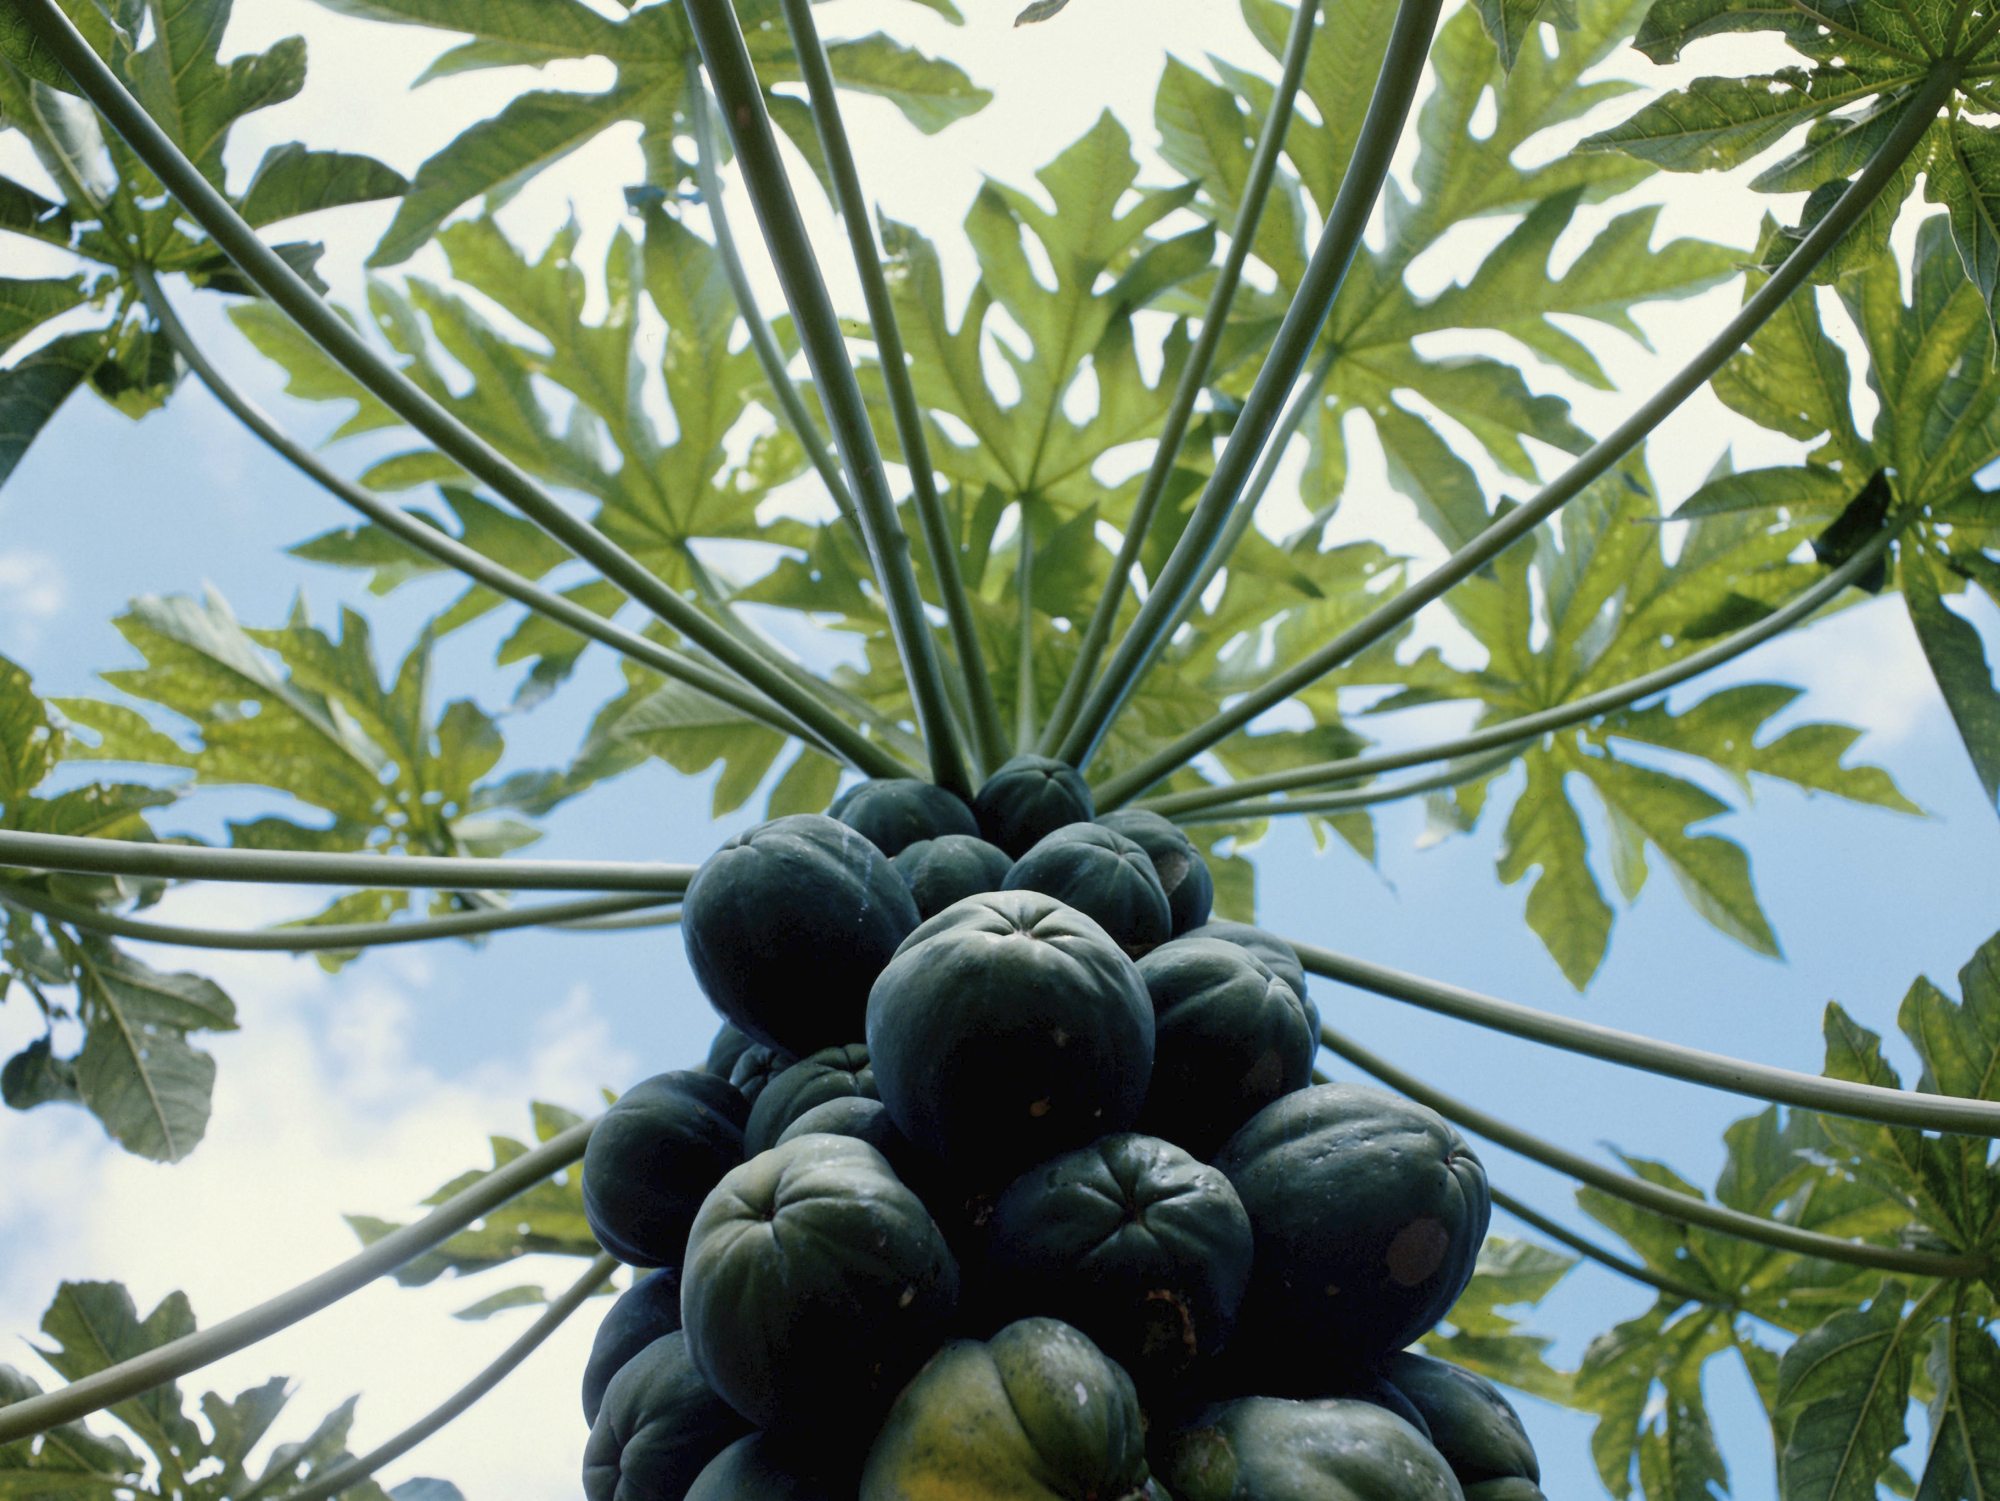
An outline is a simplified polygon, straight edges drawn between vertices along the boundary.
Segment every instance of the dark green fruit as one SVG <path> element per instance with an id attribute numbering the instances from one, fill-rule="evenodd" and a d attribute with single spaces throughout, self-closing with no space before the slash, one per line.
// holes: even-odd
<path id="1" fill-rule="evenodd" d="M 804 814 L 779 818 L 731 838 L 697 870 L 683 901 L 681 927 L 692 971 L 705 994 L 724 1017 L 761 1043 L 800 1055 L 845 1043 L 858 1035 L 870 985 L 919 918 L 907 887 L 874 844 L 846 825 L 820 815 Z"/>
<path id="2" fill-rule="evenodd" d="M 1094 816 L 1090 789 L 1079 773 L 1063 761 L 1035 755 L 1020 755 L 1004 763 L 979 790 L 972 803 L 981 836 L 1017 860 L 1044 836 L 1070 823 L 1089 820 Z"/>
<path id="3" fill-rule="evenodd" d="M 855 1501 L 857 1481 L 855 1461 L 845 1453 L 829 1454 L 816 1446 L 786 1442 L 768 1433 L 757 1433 L 733 1443 L 707 1465 L 687 1493 L 687 1501 Z"/>
<path id="4" fill-rule="evenodd" d="M 750 1431 L 746 1421 L 703 1380 L 689 1358 L 684 1334 L 677 1332 L 654 1341 L 623 1366 L 608 1386 L 585 1448 L 582 1479 L 587 1501 L 679 1501 L 713 1456 Z"/>
<path id="5" fill-rule="evenodd" d="M 1292 987 L 1302 1000 L 1308 1000 L 1305 973 L 1295 950 L 1281 938 L 1248 924 L 1221 919 L 1212 919 L 1206 923 L 1179 936 L 1214 939 L 1235 944 L 1252 952 Z"/>
<path id="6" fill-rule="evenodd" d="M 737 1062 L 743 1054 L 755 1045 L 753 1039 L 731 1024 L 724 1021 L 714 1038 L 701 1071 L 726 1079 L 730 1078 Z"/>
<path id="7" fill-rule="evenodd" d="M 1139 1501 L 1148 1481 L 1140 1407 L 1130 1378 L 1078 1331 L 1053 1319 L 1033 1318 L 1010 1324 L 987 1342 L 955 1341 L 939 1351 L 899 1395 L 868 1455 L 860 1483 L 860 1501 Z"/>
<path id="8" fill-rule="evenodd" d="M 965 897 L 999 889 L 1014 862 L 1006 852 L 980 838 L 958 835 L 948 835 L 907 845 L 890 863 L 907 882 L 921 918 L 927 920 Z"/>
<path id="9" fill-rule="evenodd" d="M 1034 1309 L 1076 1326 L 1132 1375 L 1143 1391 L 1178 1381 L 1225 1344 L 1249 1280 L 1253 1252 L 1250 1221 L 1228 1179 L 1172 1144 L 1149 1136 L 1119 1133 L 1030 1169 L 999 1195 L 990 1222 L 989 1270 L 997 1306 L 1015 1317 Z"/>
<path id="10" fill-rule="evenodd" d="M 1168 1442 L 1163 1478 L 1176 1501 L 1461 1501 L 1460 1489 L 1445 1461 L 1414 1427 L 1380 1406 L 1356 1400 L 1291 1401 L 1267 1397 L 1246 1397 L 1212 1407 Z"/>
<path id="11" fill-rule="evenodd" d="M 1001 1186 L 1029 1165 L 1133 1124 L 1144 1098 L 1153 1055 L 1153 1010 L 1136 967 L 1093 920 L 1042 894 L 1017 890 L 970 897 L 916 929 L 878 980 L 869 999 L 866 1033 L 879 1092 L 897 1126 L 919 1146 L 950 1163 L 969 1191 Z"/>
<path id="12" fill-rule="evenodd" d="M 704 1198 L 725 1173 L 743 1161 L 743 1127 L 750 1113 L 741 1093 L 728 1082 L 697 1071 L 675 1071 L 650 1078 L 626 1091 L 606 1113 L 592 1135 L 582 1164 L 582 1199 L 591 1230 L 604 1249 L 631 1265 L 645 1267 L 679 1266 L 690 1226 Z"/>
<path id="13" fill-rule="evenodd" d="M 915 1194 L 898 1181 L 880 1152 L 853 1138 L 812 1133 L 777 1146 L 731 1172 L 715 1189 L 694 1221 L 683 1278 L 683 1313 L 691 1358 L 706 1380 L 755 1425 L 837 1443 L 874 1424 L 902 1384 L 943 1337 L 958 1296 L 958 1269 L 934 1223 Z"/>
<path id="14" fill-rule="evenodd" d="M 797 1061 L 791 1054 L 759 1044 L 752 1044 L 738 1056 L 730 1071 L 729 1081 L 745 1099 L 747 1108 L 753 1108 L 770 1082 L 787 1070 Z"/>
<path id="15" fill-rule="evenodd" d="M 599 1324 L 582 1382 L 582 1404 L 587 1423 L 594 1425 L 606 1389 L 619 1370 L 654 1341 L 680 1329 L 679 1275 L 675 1269 L 669 1268 L 642 1277 L 616 1300 Z"/>
<path id="16" fill-rule="evenodd" d="M 1433 1443 L 1449 1464 L 1469 1501 L 1541 1501 L 1538 1460 L 1518 1416 L 1499 1390 L 1478 1375 L 1447 1362 L 1405 1351 L 1390 1358 L 1380 1370 L 1423 1415 Z"/>
<path id="17" fill-rule="evenodd" d="M 1333 1083 L 1289 1094 L 1261 1111 L 1232 1138 L 1215 1162 L 1238 1191 L 1256 1233 L 1257 1254 L 1231 1357 L 1236 1369 L 1255 1374 L 1264 1393 L 1317 1395 L 1331 1389 L 1330 1372 L 1361 1369 L 1412 1343 L 1444 1316 L 1468 1282 L 1491 1215 L 1484 1168 L 1457 1131 L 1438 1114 L 1382 1089 Z"/>
<path id="18" fill-rule="evenodd" d="M 1190 937 L 1172 941 L 1148 953 L 1137 966 L 1155 1007 L 1155 1066 L 1139 1129 L 1177 1143 L 1199 1158 L 1211 1158 L 1237 1129 L 1272 1101 L 1308 1085 L 1319 1042 L 1315 1022 L 1295 992 L 1250 950 L 1213 939 Z"/>
<path id="19" fill-rule="evenodd" d="M 893 857 L 914 842 L 950 835 L 976 836 L 980 829 L 971 809 L 954 794 L 934 784 L 911 778 L 866 780 L 838 796 L 827 815 L 865 835 L 887 857 Z"/>
<path id="20" fill-rule="evenodd" d="M 849 1137 L 866 1142 L 882 1154 L 900 1181 L 917 1193 L 937 1220 L 938 1212 L 935 1195 L 943 1189 L 948 1175 L 945 1164 L 916 1147 L 895 1125 L 884 1104 L 872 1095 L 839 1097 L 810 1108 L 789 1124 L 778 1138 L 778 1145 L 808 1134 L 826 1134 Z"/>
<path id="21" fill-rule="evenodd" d="M 1126 952 L 1136 955 L 1166 941 L 1172 935 L 1169 907 L 1151 858 L 1141 846 L 1099 823 L 1073 823 L 1048 834 L 1016 862 L 1001 889 L 1037 891 L 1091 916 Z"/>
<path id="22" fill-rule="evenodd" d="M 1102 815 L 1097 822 L 1140 845 L 1150 857 L 1169 904 L 1172 933 L 1177 936 L 1208 922 L 1213 900 L 1213 878 L 1205 860 L 1185 834 L 1166 817 L 1150 810 L 1127 808 Z"/>
<path id="23" fill-rule="evenodd" d="M 867 1048 L 861 1043 L 822 1050 L 791 1066 L 771 1080 L 751 1109 L 745 1132 L 745 1152 L 748 1157 L 772 1147 L 790 1124 L 813 1106 L 832 1100 L 852 1096 L 875 1098 L 876 1090 Z"/>

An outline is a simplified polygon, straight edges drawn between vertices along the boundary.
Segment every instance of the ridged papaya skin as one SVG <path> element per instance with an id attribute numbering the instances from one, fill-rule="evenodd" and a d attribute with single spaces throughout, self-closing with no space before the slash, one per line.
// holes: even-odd
<path id="1" fill-rule="evenodd" d="M 1493 1501 L 1532 1501 L 1540 1496 L 1538 1459 L 1517 1413 L 1498 1389 L 1477 1374 L 1439 1359 L 1405 1351 L 1392 1357 L 1379 1369 L 1424 1416 L 1433 1442 L 1470 1498 L 1476 1493 Z"/>
<path id="2" fill-rule="evenodd" d="M 788 1125 L 778 1139 L 778 1145 L 808 1134 L 828 1134 L 859 1139 L 881 1152 L 900 1181 L 918 1195 L 950 1241 L 950 1231 L 941 1218 L 938 1198 L 950 1196 L 950 1172 L 943 1162 L 918 1148 L 894 1123 L 885 1106 L 877 1097 L 855 1095 L 827 1101 L 808 1109 Z"/>
<path id="3" fill-rule="evenodd" d="M 1039 1312 L 1072 1324 L 1131 1375 L 1143 1393 L 1178 1383 L 1225 1345 L 1249 1280 L 1253 1249 L 1250 1221 L 1228 1179 L 1178 1147 L 1150 1136 L 1122 1132 L 1029 1169 L 998 1197 L 990 1221 L 987 1265 L 996 1305 L 1007 1317 Z"/>
<path id="4" fill-rule="evenodd" d="M 840 1047 L 823 1049 L 799 1061 L 770 1080 L 751 1109 L 745 1131 L 745 1154 L 750 1157 L 775 1145 L 786 1128 L 803 1113 L 821 1103 L 845 1097 L 874 1098 L 876 1091 L 866 1045 L 855 1043 Z"/>
<path id="5" fill-rule="evenodd" d="M 1213 878 L 1205 859 L 1181 829 L 1161 814 L 1147 809 L 1123 808 L 1100 816 L 1097 822 L 1139 845 L 1150 857 L 1169 903 L 1172 935 L 1179 936 L 1209 921 L 1213 900 Z"/>
<path id="6" fill-rule="evenodd" d="M 1067 824 L 1093 819 L 1094 806 L 1089 786 L 1075 769 L 1057 759 L 1030 754 L 1017 756 L 1002 764 L 978 790 L 972 805 L 981 836 L 1017 860 L 1044 836 Z"/>
<path id="7" fill-rule="evenodd" d="M 700 1472 L 717 1453 L 750 1431 L 750 1425 L 704 1381 L 689 1358 L 684 1334 L 677 1332 L 654 1341 L 621 1368 L 608 1387 L 584 1450 L 582 1481 L 587 1501 L 681 1501 Z"/>
<path id="8" fill-rule="evenodd" d="M 966 897 L 1000 889 L 1013 863 L 1012 856 L 984 839 L 959 835 L 948 835 L 907 845 L 890 863 L 908 885 L 922 920 L 927 920 Z"/>
<path id="9" fill-rule="evenodd" d="M 898 1127 L 920 1147 L 949 1163 L 970 1192 L 1002 1186 L 1031 1164 L 1134 1123 L 1153 1067 L 1153 1010 L 1134 964 L 1091 918 L 1039 893 L 1016 891 L 970 897 L 916 929 L 878 979 L 869 999 L 866 1033 L 878 1091 Z"/>
<path id="10" fill-rule="evenodd" d="M 1206 923 L 1176 936 L 1219 940 L 1233 944 L 1251 951 L 1292 988 L 1301 1000 L 1310 1004 L 1304 970 L 1295 950 L 1281 938 L 1249 924 L 1211 917 Z"/>
<path id="11" fill-rule="evenodd" d="M 773 1148 L 728 1174 L 704 1203 L 691 1232 L 682 1282 L 683 1319 L 691 1359 L 706 1381 L 756 1426 L 839 1445 L 870 1429 L 902 1384 L 944 1337 L 958 1299 L 959 1271 L 929 1213 L 875 1149 L 853 1138 L 811 1133 Z"/>
<path id="12" fill-rule="evenodd" d="M 700 988 L 723 1017 L 759 1042 L 801 1056 L 858 1037 L 870 985 L 919 919 L 907 887 L 873 843 L 847 825 L 821 815 L 803 813 L 772 820 L 729 839 L 696 871 L 684 898 L 680 925 L 689 961 Z"/>
<path id="13" fill-rule="evenodd" d="M 1461 1490 L 1445 1461 L 1415 1428 L 1381 1406 L 1352 1399 L 1293 1400 L 1248 1396 L 1211 1407 L 1167 1442 L 1162 1478 L 1176 1501 L 1463 1501 Z"/>
<path id="14" fill-rule="evenodd" d="M 1181 1145 L 1198 1158 L 1211 1159 L 1234 1132 L 1274 1100 L 1307 1086 L 1319 1045 L 1316 1013 L 1250 949 L 1214 939 L 1189 936 L 1166 943 L 1143 957 L 1137 964 L 1155 1009 L 1155 1067 L 1138 1129 Z"/>
<path id="15" fill-rule="evenodd" d="M 599 1324 L 582 1381 L 582 1404 L 587 1425 L 595 1423 L 607 1387 L 620 1369 L 655 1340 L 681 1329 L 678 1271 L 668 1268 L 642 1277 L 616 1299 Z"/>
<path id="16" fill-rule="evenodd" d="M 690 1227 L 706 1195 L 725 1174 L 744 1160 L 743 1129 L 750 1112 L 740 1092 L 726 1081 L 698 1071 L 674 1071 L 653 1077 L 627 1090 L 607 1112 L 592 1135 L 583 1160 L 581 1190 L 587 1221 L 603 1248 L 629 1265 L 651 1268 L 679 1266 Z"/>
<path id="17" fill-rule="evenodd" d="M 1231 1357 L 1233 1368 L 1255 1375 L 1264 1394 L 1313 1396 L 1328 1391 L 1328 1374 L 1363 1369 L 1412 1343 L 1444 1316 L 1470 1279 L 1491 1215 L 1484 1168 L 1457 1131 L 1434 1112 L 1383 1089 L 1330 1083 L 1286 1095 L 1251 1119 L 1214 1159 L 1243 1200 L 1256 1234 L 1257 1254 Z"/>
<path id="18" fill-rule="evenodd" d="M 1079 1332 L 1053 1319 L 1030 1318 L 1006 1326 L 989 1341 L 955 1341 L 939 1351 L 898 1396 L 869 1452 L 858 1491 L 862 1501 L 1141 1501 L 1148 1479 L 1140 1405 L 1129 1376 Z"/>
<path id="19" fill-rule="evenodd" d="M 710 1461 L 687 1492 L 686 1501 L 855 1501 L 857 1480 L 853 1465 L 845 1455 L 830 1456 L 811 1446 L 786 1442 L 767 1433 L 758 1433 L 736 1441 Z"/>
<path id="20" fill-rule="evenodd" d="M 739 1059 L 756 1044 L 750 1037 L 732 1024 L 725 1021 L 718 1030 L 712 1042 L 701 1071 L 726 1079 L 730 1078 Z"/>
<path id="21" fill-rule="evenodd" d="M 1079 823 L 1063 826 L 1044 837 L 1013 865 L 1002 884 L 1002 890 L 1030 890 L 1047 895 L 1091 917 L 1129 954 L 1136 956 L 1166 941 L 1172 935 L 1169 905 L 1150 856 L 1141 846 L 1099 823 Z"/>
<path id="22" fill-rule="evenodd" d="M 793 1055 L 760 1043 L 753 1043 L 737 1055 L 728 1075 L 729 1081 L 744 1098 L 747 1108 L 753 1108 L 764 1090 L 776 1078 L 791 1067 L 797 1060 Z"/>
<path id="23" fill-rule="evenodd" d="M 840 795 L 829 808 L 827 815 L 865 835 L 885 856 L 892 858 L 912 843 L 948 835 L 978 836 L 979 826 L 970 807 L 953 793 L 932 783 L 912 778 L 865 780 Z"/>

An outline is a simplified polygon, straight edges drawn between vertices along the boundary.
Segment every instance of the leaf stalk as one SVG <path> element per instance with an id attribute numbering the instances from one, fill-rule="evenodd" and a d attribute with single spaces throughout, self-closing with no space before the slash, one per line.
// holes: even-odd
<path id="1" fill-rule="evenodd" d="M 969 799 L 972 790 L 953 726 L 935 647 L 911 560 L 908 536 L 902 530 L 858 380 L 785 171 L 752 62 L 732 7 L 724 0 L 690 0 L 685 9 L 715 90 L 772 259 L 794 318 L 836 444 L 853 484 L 857 506 L 936 783 Z"/>
<path id="2" fill-rule="evenodd" d="M 866 304 L 887 398 L 912 488 L 912 499 L 971 711 L 971 740 L 976 760 L 989 769 L 1006 759 L 1005 744 L 996 702 L 959 565 L 957 540 L 943 509 L 895 309 L 884 274 L 873 223 L 841 112 L 828 58 L 811 13 L 811 0 L 782 0 L 786 21 L 808 92 L 810 106 Z"/>
<path id="3" fill-rule="evenodd" d="M 1317 24 L 1318 0 L 1298 0 L 1287 41 L 1280 78 L 1245 182 L 1227 252 L 1202 317 L 1199 334 L 1182 371 L 1147 474 L 1135 502 L 1104 589 L 1087 624 L 1075 659 L 1041 737 L 1040 753 L 1052 756 L 1070 731 L 1084 693 L 1094 679 L 1159 504 L 1181 450 L 1197 399 L 1206 383 L 1246 261 L 1251 254 L 1290 123 Z"/>

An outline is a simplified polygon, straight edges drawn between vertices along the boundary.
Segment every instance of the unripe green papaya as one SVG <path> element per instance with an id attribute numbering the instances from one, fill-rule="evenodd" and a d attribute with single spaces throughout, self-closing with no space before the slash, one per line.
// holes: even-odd
<path id="1" fill-rule="evenodd" d="M 786 1442 L 770 1433 L 756 1433 L 735 1442 L 710 1461 L 687 1492 L 687 1501 L 854 1501 L 857 1482 L 854 1459 L 845 1453 L 830 1453 L 818 1446 Z"/>
<path id="2" fill-rule="evenodd" d="M 681 931 L 694 977 L 718 1013 L 761 1043 L 801 1055 L 856 1038 L 871 983 L 918 919 L 908 888 L 873 843 L 843 823 L 812 813 L 774 819 L 729 839 L 695 872 L 682 903 Z"/>
<path id="3" fill-rule="evenodd" d="M 1252 925 L 1218 918 L 1212 918 L 1205 923 L 1176 936 L 1221 940 L 1251 951 L 1292 988 L 1301 1000 L 1310 1004 L 1304 970 L 1295 950 L 1285 940 Z M 1314 1011 L 1315 1030 L 1317 1034 L 1317 1011 Z"/>
<path id="4" fill-rule="evenodd" d="M 616 1299 L 599 1323 L 582 1383 L 582 1401 L 587 1424 L 594 1424 L 606 1390 L 618 1371 L 651 1343 L 681 1328 L 678 1270 L 669 1268 L 642 1276 Z"/>
<path id="5" fill-rule="evenodd" d="M 865 780 L 840 795 L 829 808 L 827 815 L 865 835 L 887 857 L 893 858 L 910 844 L 947 835 L 976 836 L 980 828 L 969 806 L 945 788 L 914 778 Z"/>
<path id="6" fill-rule="evenodd" d="M 587 1501 L 679 1501 L 712 1457 L 749 1431 L 749 1424 L 705 1382 L 690 1360 L 684 1335 L 677 1331 L 652 1342 L 618 1371 L 608 1386 L 585 1448 L 582 1479 Z"/>
<path id="7" fill-rule="evenodd" d="M 752 1107 L 744 1135 L 746 1156 L 752 1156 L 773 1146 L 792 1122 L 816 1105 L 842 1097 L 876 1097 L 874 1078 L 866 1045 L 857 1043 L 822 1050 L 802 1059 L 771 1080 Z"/>
<path id="8" fill-rule="evenodd" d="M 972 803 L 981 836 L 1017 860 L 1044 836 L 1069 823 L 1092 820 L 1094 809 L 1090 789 L 1080 774 L 1064 761 L 1026 753 L 1006 761 L 980 788 Z"/>
<path id="9" fill-rule="evenodd" d="M 1062 1319 L 1087 1335 L 1148 1393 L 1179 1382 L 1225 1345 L 1249 1279 L 1253 1251 L 1250 1221 L 1223 1174 L 1158 1138 L 1125 1132 L 1031 1168 L 999 1195 L 990 1218 L 987 1265 L 996 1305 L 1011 1317 L 1036 1312 Z"/>
<path id="10" fill-rule="evenodd" d="M 674 1071 L 640 1082 L 621 1095 L 593 1132 L 581 1166 L 581 1195 L 592 1234 L 607 1251 L 631 1265 L 650 1268 L 679 1266 L 692 1220 L 710 1189 L 744 1158 L 743 1130 L 749 1112 L 739 1091 L 725 1081 L 697 1071 Z"/>
<path id="11" fill-rule="evenodd" d="M 1040 892 L 1092 917 L 1125 951 L 1135 957 L 1166 941 L 1172 934 L 1170 910 L 1150 856 L 1139 845 L 1101 824 L 1081 822 L 1063 826 L 1044 837 L 1014 864 L 1002 884 L 1002 889 Z"/>
<path id="12" fill-rule="evenodd" d="M 1133 963 L 1093 920 L 1042 894 L 1015 890 L 970 897 L 916 929 L 879 978 L 870 996 L 866 1032 L 877 1089 L 899 1128 L 921 1147 L 946 1161 L 972 1192 L 1003 1186 L 1030 1164 L 1133 1124 L 1153 1066 L 1152 1005 Z"/>
<path id="13" fill-rule="evenodd" d="M 1342 1369 L 1363 1370 L 1418 1339 L 1446 1314 L 1469 1280 L 1491 1216 L 1484 1168 L 1459 1133 L 1436 1113 L 1383 1089 L 1331 1083 L 1286 1095 L 1251 1119 L 1214 1160 L 1241 1196 L 1256 1234 L 1257 1255 L 1230 1358 L 1270 1394 L 1322 1395 Z"/>
<path id="14" fill-rule="evenodd" d="M 1253 951 L 1227 942 L 1192 936 L 1167 942 L 1142 958 L 1138 966 L 1155 1008 L 1155 1066 L 1138 1129 L 1181 1145 L 1198 1158 L 1210 1159 L 1239 1127 L 1271 1102 L 1308 1085 L 1319 1044 L 1316 1022 L 1303 1001 Z"/>
<path id="15" fill-rule="evenodd" d="M 756 1426 L 832 1442 L 850 1442 L 878 1419 L 901 1385 L 943 1338 L 958 1297 L 958 1269 L 939 1231 L 914 1193 L 897 1180 L 881 1153 L 853 1138 L 812 1133 L 779 1145 L 735 1169 L 715 1187 L 693 1222 L 683 1274 L 682 1308 L 690 1358 L 710 1385 Z"/>
<path id="16" fill-rule="evenodd" d="M 1008 1325 L 987 1342 L 955 1341 L 941 1349 L 898 1396 L 868 1454 L 860 1485 L 860 1501 L 1125 1501 L 1141 1501 L 1148 1481 L 1140 1407 L 1130 1377 L 1078 1331 L 1053 1319 L 1031 1318 Z"/>
<path id="17" fill-rule="evenodd" d="M 1426 1420 L 1433 1443 L 1451 1467 L 1469 1501 L 1542 1501 L 1538 1459 L 1516 1412 L 1497 1388 L 1475 1373 L 1444 1361 L 1408 1351 L 1392 1356 L 1381 1368 L 1382 1374 L 1401 1391 Z"/>
<path id="18" fill-rule="evenodd" d="M 1163 1479 L 1177 1501 L 1463 1501 L 1460 1487 L 1442 1456 L 1415 1428 L 1381 1406 L 1350 1399 L 1291 1400 L 1248 1396 L 1212 1407 L 1168 1441 Z"/>
<path id="19" fill-rule="evenodd" d="M 1172 933 L 1177 937 L 1208 922 L 1213 904 L 1213 878 L 1204 858 L 1180 828 L 1162 815 L 1147 809 L 1123 808 L 1100 816 L 1097 822 L 1140 845 L 1150 857 L 1169 903 Z"/>
<path id="20" fill-rule="evenodd" d="M 968 896 L 999 890 L 1014 862 L 1006 852 L 982 839 L 958 835 L 946 835 L 935 839 L 918 841 L 905 847 L 891 860 L 892 868 L 907 882 L 921 918 L 926 921 Z"/>

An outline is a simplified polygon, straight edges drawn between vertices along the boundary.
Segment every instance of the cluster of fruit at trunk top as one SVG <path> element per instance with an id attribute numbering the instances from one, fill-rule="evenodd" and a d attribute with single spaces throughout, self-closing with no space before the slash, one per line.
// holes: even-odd
<path id="1" fill-rule="evenodd" d="M 731 839 L 702 866 L 686 893 L 681 924 L 694 975 L 726 1022 L 703 1069 L 663 1074 L 628 1090 L 598 1126 L 583 1165 L 583 1199 L 599 1242 L 646 1275 L 606 1315 L 584 1380 L 589 1501 L 1102 1501 L 1171 1495 L 1186 1501 L 1339 1501 L 1348 1497 L 1540 1501 L 1535 1457 L 1510 1406 L 1481 1378 L 1406 1349 L 1445 1315 L 1469 1279 L 1490 1215 L 1483 1168 L 1451 1126 L 1428 1110 L 1378 1088 L 1310 1082 L 1320 1026 L 1295 954 L 1278 938 L 1210 915 L 1212 878 L 1198 851 L 1163 817 L 1136 811 L 1094 819 L 1088 786 L 1064 763 L 1025 755 L 1003 766 L 970 804 L 920 781 L 866 781 L 820 814 L 779 818 Z"/>

